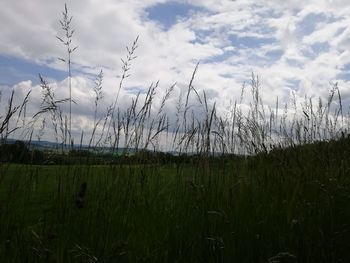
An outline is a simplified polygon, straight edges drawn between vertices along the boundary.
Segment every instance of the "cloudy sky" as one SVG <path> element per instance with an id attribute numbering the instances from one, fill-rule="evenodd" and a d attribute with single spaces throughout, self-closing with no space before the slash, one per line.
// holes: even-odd
<path id="1" fill-rule="evenodd" d="M 160 81 L 158 94 L 162 94 L 171 85 L 176 82 L 175 94 L 166 107 L 170 112 L 178 97 L 185 89 L 196 63 L 201 62 L 194 82 L 197 91 L 206 91 L 210 102 L 217 101 L 222 111 L 239 98 L 242 83 L 249 80 L 252 72 L 259 76 L 262 88 L 262 96 L 267 105 L 273 105 L 277 96 L 287 103 L 293 91 L 300 98 L 306 96 L 327 98 L 331 83 L 338 82 L 345 102 L 349 96 L 350 64 L 350 3 L 346 0 L 182 0 L 175 1 L 157 0 L 67 0 L 68 11 L 73 17 L 72 26 L 75 30 L 72 43 L 79 48 L 72 54 L 73 68 L 73 97 L 78 104 L 72 106 L 75 115 L 73 129 L 88 128 L 93 114 L 93 93 L 92 89 L 94 76 L 103 68 L 105 75 L 103 89 L 104 95 L 102 108 L 111 103 L 116 95 L 121 72 L 121 58 L 126 57 L 126 49 L 139 34 L 137 57 L 132 63 L 129 77 L 120 93 L 119 106 L 124 107 L 137 92 L 144 92 L 152 82 Z M 14 88 L 19 95 L 33 89 L 31 104 L 39 106 L 41 90 L 39 86 L 38 73 L 42 74 L 55 90 L 56 97 L 67 97 L 66 66 L 56 58 L 65 56 L 65 49 L 55 36 L 64 36 L 59 23 L 66 1 L 26 0 L 0 0 L 0 89 L 4 98 Z"/>

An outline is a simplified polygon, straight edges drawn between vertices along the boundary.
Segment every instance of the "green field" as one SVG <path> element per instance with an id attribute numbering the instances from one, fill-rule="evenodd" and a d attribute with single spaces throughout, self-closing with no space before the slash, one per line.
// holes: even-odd
<path id="1" fill-rule="evenodd" d="M 260 154 L 254 157 L 190 158 L 187 164 L 183 162 L 164 165 L 141 164 L 110 166 L 45 166 L 0 164 L 0 252 L 1 262 L 299 262 L 350 262 L 350 139 L 343 139 L 337 142 L 321 143 L 273 151 L 269 154 Z M 80 187 L 86 181 L 86 193 L 82 195 Z"/>

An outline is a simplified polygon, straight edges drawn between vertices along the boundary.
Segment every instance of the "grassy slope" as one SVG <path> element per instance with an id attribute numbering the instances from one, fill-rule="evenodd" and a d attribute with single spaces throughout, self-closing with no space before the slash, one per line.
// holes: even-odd
<path id="1" fill-rule="evenodd" d="M 193 164 L 160 166 L 156 165 L 113 166 L 23 166 L 1 164 L 0 169 L 0 252 L 1 262 L 114 262 L 166 262 L 264 262 L 283 251 L 296 256 L 299 262 L 350 262 L 350 138 L 335 142 L 306 145 L 285 150 L 276 150 L 269 155 L 261 154 L 253 158 L 244 159 L 194 160 Z M 87 182 L 87 191 L 83 209 L 76 208 L 75 201 L 82 182 Z"/>

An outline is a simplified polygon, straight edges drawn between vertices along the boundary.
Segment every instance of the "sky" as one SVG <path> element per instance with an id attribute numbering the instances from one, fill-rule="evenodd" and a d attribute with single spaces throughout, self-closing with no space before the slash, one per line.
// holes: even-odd
<path id="1" fill-rule="evenodd" d="M 350 51 L 350 3 L 346 0 L 183 0 L 176 1 L 156 0 L 88 0 L 84 1 L 67 0 L 68 11 L 73 17 L 72 26 L 75 30 L 71 44 L 79 48 L 72 54 L 73 98 L 77 104 L 73 105 L 73 127 L 78 135 L 78 130 L 91 128 L 93 116 L 93 80 L 100 70 L 104 71 L 102 112 L 115 99 L 121 74 L 121 58 L 126 58 L 126 48 L 139 36 L 136 59 L 132 61 L 129 74 L 120 93 L 118 106 L 122 108 L 128 105 L 137 92 L 145 93 L 150 84 L 159 81 L 159 99 L 172 84 L 176 83 L 173 96 L 164 109 L 173 113 L 178 97 L 185 92 L 195 66 L 200 63 L 193 86 L 199 91 L 205 91 L 210 103 L 217 102 L 219 112 L 225 112 L 232 102 L 239 99 L 242 84 L 248 82 L 252 73 L 259 76 L 262 97 L 266 105 L 274 105 L 277 95 L 281 102 L 288 102 L 292 94 L 301 100 L 306 96 L 327 98 L 332 83 L 338 82 L 345 106 L 350 104 Z M 67 81 L 67 66 L 57 58 L 66 58 L 65 48 L 56 37 L 64 34 L 60 26 L 65 1 L 25 0 L 0 0 L 0 89 L 2 96 L 0 107 L 4 107 L 7 98 L 13 89 L 21 99 L 30 89 L 32 98 L 30 102 L 33 109 L 40 107 L 41 90 L 38 77 L 39 73 L 51 84 L 57 97 L 63 98 L 68 96 Z M 67 110 L 67 104 L 62 109 Z"/>

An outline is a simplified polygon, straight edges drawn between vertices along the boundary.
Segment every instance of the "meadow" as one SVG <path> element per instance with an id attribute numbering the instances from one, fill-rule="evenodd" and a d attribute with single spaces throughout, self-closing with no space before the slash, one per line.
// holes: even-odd
<path id="1" fill-rule="evenodd" d="M 26 112 L 30 98 L 30 91 L 18 104 L 13 91 L 6 104 L 6 109 L 0 116 L 1 149 L 5 149 L 9 139 L 16 138 L 24 141 L 28 149 L 18 154 L 29 156 L 21 164 L 8 158 L 9 150 L 0 150 L 0 262 L 281 262 L 350 262 L 350 159 L 349 114 L 344 111 L 340 90 L 337 83 L 332 84 L 328 98 L 306 98 L 301 101 L 292 95 L 289 103 L 282 104 L 277 97 L 275 109 L 262 101 L 259 77 L 253 74 L 249 84 L 242 86 L 240 100 L 234 102 L 225 114 L 221 114 L 214 101 L 208 100 L 205 92 L 193 87 L 199 64 L 194 69 L 187 88 L 179 98 L 174 115 L 164 109 L 174 91 L 176 84 L 157 94 L 158 82 L 151 84 L 145 94 L 137 93 L 126 110 L 119 107 L 119 93 L 128 77 L 138 44 L 138 37 L 127 50 L 127 56 L 123 60 L 122 73 L 113 102 L 103 113 L 99 113 L 103 82 L 103 71 L 97 74 L 94 89 L 95 99 L 91 103 L 95 109 L 91 131 L 81 131 L 80 146 L 72 132 L 72 104 L 79 104 L 71 96 L 72 82 L 72 55 L 76 49 L 72 43 L 73 34 L 72 21 L 66 5 L 61 22 L 64 37 L 57 37 L 67 50 L 67 57 L 61 59 L 67 67 L 67 88 L 70 92 L 69 98 L 60 98 L 43 76 L 39 76 L 42 93 L 40 108 L 34 113 Z M 33 137 L 40 141 L 45 131 L 50 131 L 52 140 L 57 144 L 54 151 L 40 153 L 30 148 Z M 34 163 L 34 153 L 51 161 Z M 162 149 L 172 150 L 166 155 L 161 154 Z M 109 159 L 104 165 L 101 156 Z M 62 110 L 67 103 L 70 111 Z M 53 160 L 48 157 L 53 155 L 60 157 Z M 87 142 L 82 152 L 83 141 Z M 154 100 L 160 94 L 160 100 Z"/>
<path id="2" fill-rule="evenodd" d="M 137 164 L 110 166 L 97 165 L 43 166 L 8 164 L 1 164 L 0 211 L 0 254 L 3 262 L 201 262 L 345 262 L 349 261 L 350 184 L 349 174 L 350 138 L 337 141 L 307 145 L 250 157 L 191 158 L 190 163 L 156 164 Z M 85 182 L 86 192 L 82 193 L 82 187 Z"/>

